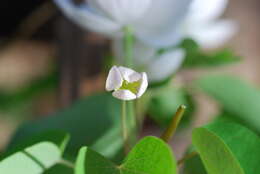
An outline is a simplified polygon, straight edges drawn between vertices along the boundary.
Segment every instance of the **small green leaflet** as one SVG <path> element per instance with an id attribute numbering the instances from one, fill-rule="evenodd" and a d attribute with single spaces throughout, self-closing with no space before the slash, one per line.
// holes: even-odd
<path id="1" fill-rule="evenodd" d="M 17 174 L 19 173 L 24 174 L 37 174 L 42 173 L 47 169 L 54 165 L 54 164 L 58 163 L 61 158 L 61 154 L 60 150 L 54 143 L 50 142 L 42 142 L 37 144 L 30 147 L 26 148 L 22 151 L 20 151 L 6 158 L 0 162 L 0 173 Z"/>
<path id="2" fill-rule="evenodd" d="M 193 144 L 199 153 L 208 174 L 255 174 L 260 173 L 260 168 L 259 164 L 260 158 L 260 138 L 252 132 L 246 128 L 237 124 L 224 122 L 216 122 L 200 128 L 196 128 L 193 132 L 192 136 L 192 140 Z"/>
<path id="3" fill-rule="evenodd" d="M 136 174 L 176 174 L 176 162 L 169 146 L 160 139 L 155 137 L 146 137 L 137 144 L 135 146 L 121 165 L 118 166 L 101 155 L 87 147 L 83 147 L 80 151 L 76 163 L 75 174 Z"/>
<path id="4" fill-rule="evenodd" d="M 57 165 L 61 161 L 63 153 L 68 142 L 69 138 L 68 134 L 60 132 L 50 132 L 44 133 L 38 136 L 32 137 L 26 141 L 13 147 L 1 157 L 2 159 L 0 162 L 0 173 L 17 174 L 17 173 L 26 174 L 37 174 L 42 173 L 52 168 L 52 166 Z"/>
<path id="5" fill-rule="evenodd" d="M 120 122 L 120 101 L 114 98 L 110 93 L 106 93 L 99 94 L 87 97 L 76 102 L 70 107 L 42 119 L 32 121 L 28 122 L 20 127 L 12 138 L 9 147 L 11 147 L 36 133 L 40 133 L 47 130 L 59 130 L 67 132 L 71 135 L 71 140 L 68 145 L 66 154 L 68 158 L 72 159 L 76 156 L 79 149 L 83 146 L 87 144 L 92 148 L 96 150 L 106 156 L 115 157 L 119 153 L 122 146 L 122 140 L 120 136 L 120 129 L 121 131 Z M 113 146 L 104 146 L 108 138 L 109 140 L 116 144 Z"/>

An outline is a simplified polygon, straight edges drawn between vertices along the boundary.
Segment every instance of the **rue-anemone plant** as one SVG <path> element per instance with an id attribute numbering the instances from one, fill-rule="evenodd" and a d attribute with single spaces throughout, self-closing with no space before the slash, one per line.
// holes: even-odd
<path id="1" fill-rule="evenodd" d="M 116 53 L 120 59 L 108 72 L 105 89 L 113 94 L 107 93 L 91 96 L 60 112 L 42 120 L 30 122 L 19 128 L 9 144 L 6 151 L 0 155 L 0 174 L 158 174 L 260 174 L 260 142 L 259 135 L 251 131 L 259 129 L 259 120 L 254 115 L 253 110 L 259 113 L 260 94 L 258 89 L 253 89 L 234 79 L 224 77 L 216 77 L 202 80 L 198 83 L 205 91 L 224 103 L 223 115 L 229 115 L 228 119 L 218 119 L 209 124 L 193 129 L 191 135 L 192 144 L 182 158 L 177 160 L 168 143 L 174 143 L 171 139 L 184 120 L 186 115 L 191 109 L 186 93 L 182 90 L 170 88 L 159 88 L 148 90 L 151 82 L 164 80 L 171 77 L 179 67 L 213 66 L 233 61 L 229 52 L 221 52 L 215 55 L 208 55 L 201 52 L 198 45 L 194 40 L 182 38 L 183 32 L 179 33 L 181 28 L 183 29 L 182 21 L 193 29 L 194 23 L 199 23 L 207 26 L 212 24 L 210 19 L 215 20 L 223 12 L 225 0 L 213 0 L 223 5 L 213 5 L 204 0 L 89 0 L 79 5 L 74 4 L 71 0 L 54 0 L 68 17 L 83 27 L 112 38 Z M 160 137 L 148 136 L 138 140 L 139 124 L 138 111 L 139 103 L 151 90 L 154 94 L 147 112 L 165 129 Z M 195 31 L 189 29 L 184 31 L 204 45 L 213 41 L 211 37 L 205 36 L 200 27 Z M 204 2 L 212 5 L 208 13 L 210 17 L 205 18 L 203 8 L 194 2 Z M 161 119 L 155 116 L 168 111 L 170 111 L 170 117 Z M 195 19 L 187 14 L 191 5 L 192 12 L 199 11 Z M 218 23 L 221 29 L 231 26 L 231 22 Z M 237 119 L 230 119 L 232 115 L 238 115 Z M 208 34 L 219 34 L 224 32 L 214 32 Z M 144 63 L 140 68 L 138 60 Z M 212 26 L 206 29 L 212 32 Z M 218 6 L 218 10 L 211 10 Z M 241 126 L 242 122 L 247 127 Z M 203 42 L 205 38 L 210 40 Z M 173 107 L 172 103 L 178 107 Z M 244 110 L 241 112 L 242 105 Z M 175 58 L 174 62 L 171 58 Z"/>

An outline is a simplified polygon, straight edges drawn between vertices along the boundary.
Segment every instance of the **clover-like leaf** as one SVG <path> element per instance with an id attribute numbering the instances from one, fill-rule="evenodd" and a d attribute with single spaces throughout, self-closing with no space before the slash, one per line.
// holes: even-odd
<path id="1" fill-rule="evenodd" d="M 66 154 L 69 158 L 73 158 L 77 155 L 78 149 L 87 144 L 92 148 L 97 151 L 106 156 L 110 157 L 114 157 L 119 154 L 122 146 L 122 139 L 120 135 L 121 128 L 120 125 L 120 102 L 109 94 L 102 93 L 102 94 L 93 95 L 76 102 L 70 107 L 42 119 L 32 121 L 28 122 L 20 127 L 16 132 L 10 143 L 10 147 L 32 136 L 32 134 L 39 133 L 48 130 L 59 130 L 67 132 L 71 135 L 71 140 L 67 148 Z M 108 139 L 114 144 L 108 147 L 106 143 Z"/>
<path id="2" fill-rule="evenodd" d="M 183 170 L 183 174 L 207 174 L 206 170 L 200 158 L 200 156 L 195 156 L 191 158 L 186 160 L 184 164 Z"/>
<path id="3" fill-rule="evenodd" d="M 74 172 L 73 168 L 62 164 L 57 164 L 55 165 L 49 169 L 48 169 L 42 174 L 74 174 Z"/>
<path id="4" fill-rule="evenodd" d="M 42 173 L 52 168 L 52 166 L 57 165 L 61 161 L 63 153 L 67 144 L 69 139 L 69 135 L 62 132 L 52 131 L 48 132 L 32 137 L 25 141 L 11 147 L 9 151 L 5 152 L 1 157 L 0 166 L 0 173 L 17 174 L 17 173 L 36 174 Z"/>
<path id="5" fill-rule="evenodd" d="M 23 141 L 16 144 L 12 144 L 5 153 L 2 154 L 0 159 L 2 159 L 7 156 L 18 151 L 20 151 L 27 147 L 31 146 L 40 142 L 47 141 L 54 143 L 60 150 L 62 154 L 63 153 L 69 141 L 70 137 L 67 133 L 59 131 L 48 131 L 40 134 L 34 135 L 36 136 L 29 137 Z"/>
<path id="6" fill-rule="evenodd" d="M 197 128 L 193 131 L 192 140 L 195 147 L 198 151 L 204 165 L 208 173 L 209 174 L 253 174 L 260 173 L 260 168 L 259 164 L 260 158 L 260 138 L 252 132 L 246 128 L 237 124 L 224 122 L 215 122 L 217 123 L 210 124 L 204 127 Z"/>
<path id="7" fill-rule="evenodd" d="M 106 174 L 176 174 L 176 162 L 169 146 L 160 139 L 155 137 L 146 137 L 137 144 L 135 146 L 121 165 L 117 165 L 113 163 L 101 155 L 94 151 L 84 146 L 80 151 L 76 163 L 75 174 L 101 174 L 99 173 Z"/>
<path id="8" fill-rule="evenodd" d="M 21 151 L 17 152 L 10 156 L 4 159 L 0 162 L 0 173 L 17 174 L 17 173 L 28 174 L 37 174 L 42 173 L 47 169 L 51 167 L 60 161 L 62 154 L 58 146 L 51 142 L 42 142 L 35 145 L 28 147 Z"/>

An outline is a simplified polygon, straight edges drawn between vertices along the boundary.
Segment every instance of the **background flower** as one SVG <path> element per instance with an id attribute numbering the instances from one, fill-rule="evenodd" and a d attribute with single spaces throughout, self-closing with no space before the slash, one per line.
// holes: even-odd
<path id="1" fill-rule="evenodd" d="M 156 49 L 145 44 L 140 41 L 136 41 L 133 48 L 133 53 L 134 53 L 133 57 L 134 67 L 140 71 L 144 71 L 148 74 L 148 78 L 150 82 L 155 82 L 162 81 L 168 78 L 172 75 L 178 70 L 182 63 L 185 57 L 185 53 L 183 49 L 177 48 L 173 48 L 164 52 L 160 53 L 159 54 L 158 49 Z M 118 39 L 113 41 L 113 49 L 114 55 L 118 64 L 122 64 L 124 59 L 123 49 L 123 45 L 122 40 Z"/>
<path id="2" fill-rule="evenodd" d="M 194 0 L 191 5 L 189 12 L 183 24 L 183 35 L 191 38 L 198 42 L 203 48 L 213 48 L 221 46 L 225 42 L 233 36 L 237 29 L 237 25 L 234 21 L 226 19 L 218 19 L 224 12 L 228 4 L 228 0 Z"/>
<path id="3" fill-rule="evenodd" d="M 187 11 L 192 0 L 159 0 L 161 1 L 153 0 L 125 0 L 122 4 L 122 0 L 90 0 L 89 3 L 83 3 L 79 5 L 73 4 L 72 0 L 55 0 L 56 3 L 68 17 L 84 28 L 110 36 L 118 36 L 122 35 L 122 28 L 126 26 L 131 26 L 136 37 L 154 47 L 163 47 L 172 45 L 178 42 L 181 37 L 178 25 L 180 24 L 187 13 Z"/>

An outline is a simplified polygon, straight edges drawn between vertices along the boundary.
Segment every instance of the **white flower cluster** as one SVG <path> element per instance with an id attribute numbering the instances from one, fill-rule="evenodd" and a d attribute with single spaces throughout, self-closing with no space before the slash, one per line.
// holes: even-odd
<path id="1" fill-rule="evenodd" d="M 116 57 L 119 62 L 123 60 L 122 45 L 122 37 L 124 33 L 123 28 L 130 26 L 133 32 L 135 39 L 134 47 L 133 51 L 134 55 L 133 59 L 135 68 L 147 72 L 150 81 L 153 82 L 161 81 L 169 77 L 177 71 L 182 64 L 185 57 L 185 51 L 176 46 L 185 38 L 189 37 L 195 40 L 204 48 L 214 48 L 220 46 L 234 34 L 237 28 L 233 21 L 225 19 L 219 19 L 227 6 L 228 0 L 88 0 L 78 5 L 74 4 L 72 0 L 54 0 L 56 3 L 69 18 L 82 27 L 102 34 L 109 37 L 113 40 L 113 48 Z M 119 86 L 115 86 L 113 95 L 119 98 L 124 95 L 127 96 L 126 99 L 138 98 L 139 94 L 129 90 L 123 90 Z M 107 85 L 109 91 L 110 89 L 112 79 L 117 79 L 121 68 L 114 67 L 111 70 Z M 133 83 L 123 75 L 119 83 L 124 86 L 124 82 Z M 168 48 L 173 48 L 158 55 L 158 50 L 162 48 Z"/>

